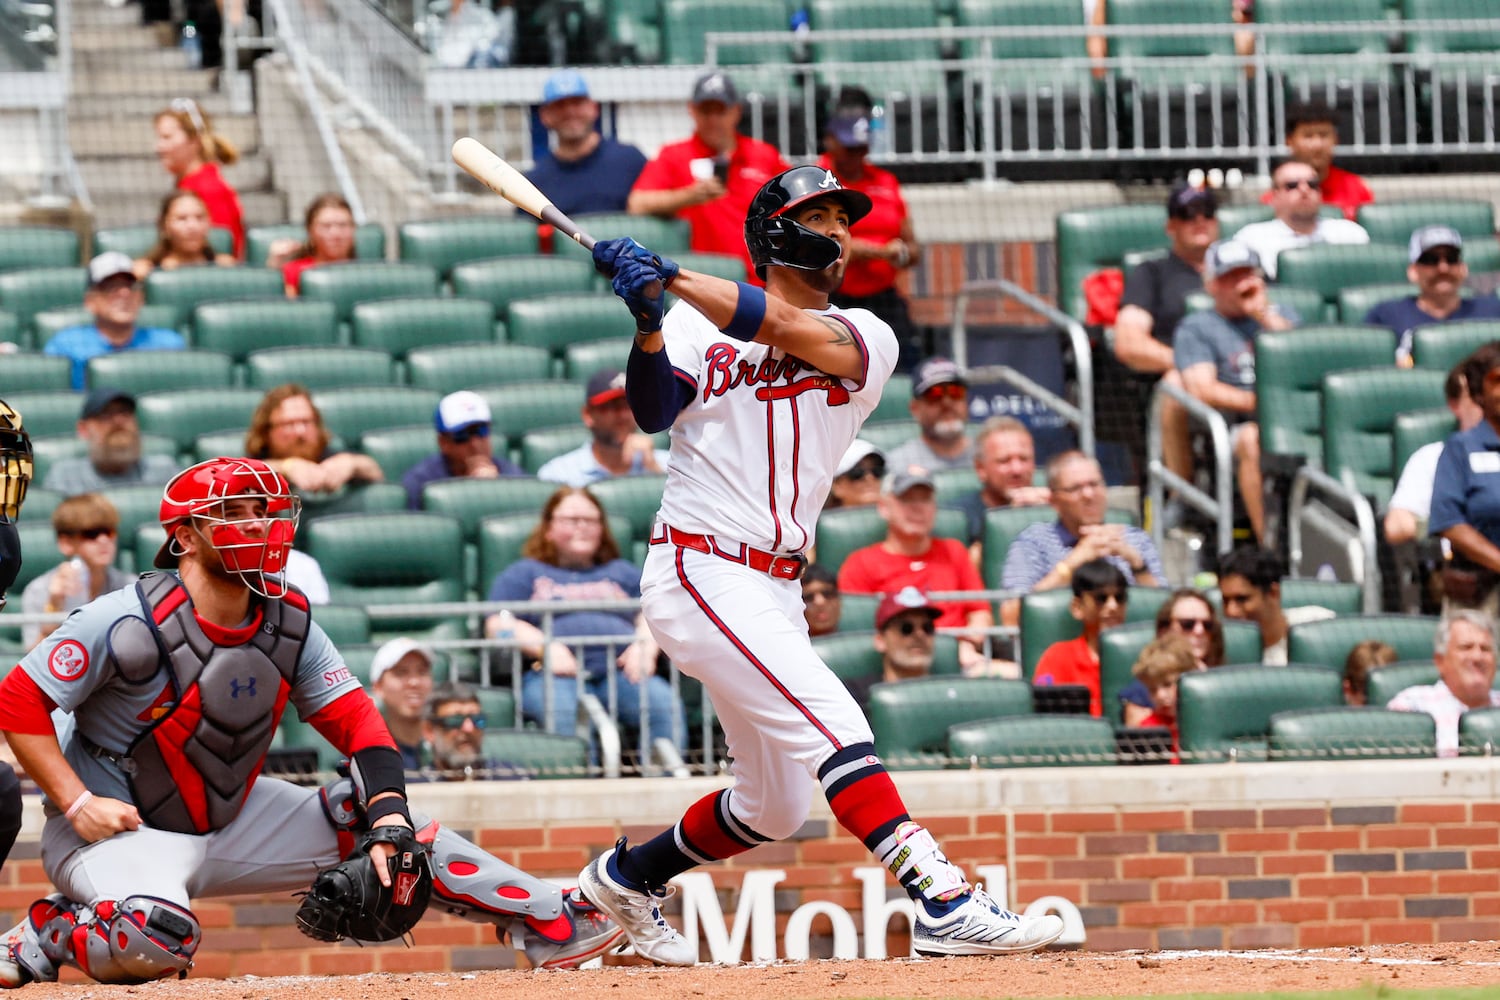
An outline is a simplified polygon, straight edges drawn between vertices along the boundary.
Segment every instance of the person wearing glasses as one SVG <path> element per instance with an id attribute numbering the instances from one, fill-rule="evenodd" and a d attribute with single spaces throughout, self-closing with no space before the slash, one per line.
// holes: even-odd
<path id="1" fill-rule="evenodd" d="M 563 606 L 551 619 L 549 632 L 542 614 L 499 612 L 486 619 L 485 634 L 491 638 L 509 635 L 531 666 L 522 676 L 519 693 L 524 717 L 552 732 L 575 734 L 580 685 L 607 706 L 617 706 L 618 720 L 626 730 L 638 732 L 643 755 L 651 739 L 667 737 L 680 749 L 685 749 L 685 709 L 666 677 L 657 674 L 659 649 L 637 611 L 571 610 Z M 623 558 L 599 499 L 583 488 L 564 486 L 555 491 L 542 506 L 538 523 L 522 547 L 522 558 L 498 573 L 489 590 L 488 601 L 546 601 L 550 602 L 623 601 L 640 598 L 641 569 Z M 571 637 L 618 637 L 612 642 L 569 643 Z M 647 727 L 639 726 L 644 711 Z"/>
<path id="2" fill-rule="evenodd" d="M 1033 485 L 1036 469 L 1034 440 L 1028 427 L 1018 419 L 1008 416 L 997 416 L 987 419 L 975 439 L 974 467 L 979 489 L 945 505 L 964 512 L 968 523 L 968 541 L 973 559 L 978 566 L 986 512 L 990 510 L 1012 507 L 1040 506 L 1049 503 L 1051 494 L 1047 487 Z"/>
<path id="3" fill-rule="evenodd" d="M 1493 294 L 1465 297 L 1462 292 L 1470 271 L 1463 259 L 1463 239 L 1456 230 L 1446 225 L 1427 225 L 1415 230 L 1409 240 L 1407 277 L 1418 289 L 1416 294 L 1376 304 L 1364 316 L 1365 324 L 1388 328 L 1397 335 L 1396 363 L 1402 367 L 1411 367 L 1413 334 L 1418 327 L 1471 320 L 1500 318 L 1500 299 Z"/>
<path id="4" fill-rule="evenodd" d="M 804 616 L 810 638 L 837 633 L 842 613 L 842 602 L 835 573 L 827 567 L 818 563 L 808 565 L 800 581 L 804 606 Z"/>
<path id="5" fill-rule="evenodd" d="M 56 613 L 71 612 L 102 595 L 130 586 L 136 579 L 135 575 L 122 572 L 113 565 L 117 554 L 119 515 L 113 504 L 99 493 L 86 493 L 65 498 L 52 513 L 52 523 L 56 536 L 56 544 L 65 561 L 30 582 L 22 593 L 21 611 L 28 613 Z M 29 651 L 57 628 L 57 623 L 26 625 L 22 627 L 22 641 Z"/>
<path id="6" fill-rule="evenodd" d="M 830 495 L 823 509 L 869 506 L 877 502 L 880 492 L 880 484 L 888 469 L 883 453 L 874 445 L 862 439 L 855 439 L 841 459 L 830 489 Z"/>
<path id="7" fill-rule="evenodd" d="M 867 711 L 870 688 L 877 683 L 893 683 L 930 676 L 935 656 L 937 620 L 942 616 L 942 609 L 932 603 L 921 589 L 911 585 L 883 598 L 876 610 L 873 646 L 881 654 L 882 666 L 879 675 L 846 679 L 845 684 L 862 709 Z"/>
<path id="8" fill-rule="evenodd" d="M 1344 218 L 1322 217 L 1323 196 L 1321 190 L 1322 182 L 1316 168 L 1308 163 L 1290 159 L 1282 162 L 1273 170 L 1270 202 L 1274 219 L 1248 224 L 1233 235 L 1234 239 L 1250 246 L 1258 255 L 1268 278 L 1274 281 L 1277 271 L 1277 255 L 1285 250 L 1316 244 L 1365 244 L 1371 241 L 1363 226 Z"/>
<path id="9" fill-rule="evenodd" d="M 422 509 L 422 489 L 430 482 L 453 478 L 493 479 L 502 476 L 525 476 L 525 471 L 503 456 L 494 454 L 491 409 L 482 397 L 470 391 L 461 390 L 442 397 L 434 415 L 438 452 L 421 460 L 403 475 L 402 484 L 407 493 L 407 507 L 412 510 Z"/>
<path id="10" fill-rule="evenodd" d="M 474 688 L 462 682 L 449 681 L 434 687 L 426 703 L 423 731 L 429 759 L 418 780 L 457 781 L 484 779 L 524 779 L 528 776 L 513 765 L 493 759 L 484 753 L 483 736 L 489 724 Z"/>
<path id="11" fill-rule="evenodd" d="M 1103 557 L 1081 564 L 1071 578 L 1072 600 L 1069 606 L 1070 615 L 1080 622 L 1082 631 L 1078 637 L 1053 643 L 1042 654 L 1035 669 L 1033 684 L 1037 686 L 1064 685 L 1081 685 L 1090 689 L 1089 713 L 1097 717 L 1102 716 L 1102 695 L 1099 648 L 1099 635 L 1105 630 L 1124 623 L 1129 597 L 1127 580 L 1118 567 Z"/>
<path id="12" fill-rule="evenodd" d="M 330 450 L 331 435 L 307 388 L 297 383 L 287 383 L 269 390 L 257 405 L 245 438 L 245 455 L 265 462 L 284 477 L 300 493 L 323 493 L 335 491 L 352 482 L 377 482 L 383 480 L 383 472 L 373 458 L 356 452 Z"/>
<path id="13" fill-rule="evenodd" d="M 602 480 L 623 476 L 666 473 L 669 461 L 668 450 L 656 448 L 651 437 L 642 433 L 626 399 L 625 374 L 615 369 L 601 369 L 593 374 L 587 382 L 581 419 L 591 438 L 578 448 L 549 460 L 538 471 L 538 479 L 580 488 Z"/>
<path id="14" fill-rule="evenodd" d="M 1196 664 L 1195 669 L 1202 670 L 1222 665 L 1226 656 L 1222 622 L 1216 608 L 1202 592 L 1192 588 L 1180 588 L 1172 592 L 1159 608 L 1156 617 L 1156 638 L 1174 636 L 1186 642 Z M 1126 726 L 1142 726 L 1157 704 L 1146 684 L 1137 679 L 1126 685 L 1119 693 L 1123 721 Z"/>
<path id="15" fill-rule="evenodd" d="M 1374 196 L 1360 176 L 1334 165 L 1333 160 L 1339 137 L 1336 113 L 1325 102 L 1315 101 L 1290 101 L 1286 107 L 1284 137 L 1289 157 L 1314 167 L 1320 179 L 1323 203 L 1340 207 L 1347 219 L 1354 220 L 1359 206 L 1374 201 Z M 1273 199 L 1270 191 L 1262 196 L 1262 201 L 1268 203 Z"/>
<path id="16" fill-rule="evenodd" d="M 887 458 L 888 466 L 895 471 L 918 467 L 930 471 L 964 467 L 973 460 L 973 443 L 967 433 L 968 409 L 968 383 L 963 371 L 950 359 L 932 356 L 918 365 L 913 375 L 910 411 L 920 427 L 920 436 L 891 450 Z"/>
<path id="17" fill-rule="evenodd" d="M 99 386 L 85 397 L 75 429 L 77 437 L 86 445 L 86 455 L 58 459 L 49 467 L 41 486 L 68 496 L 89 493 L 105 493 L 115 487 L 138 485 L 164 485 L 178 470 L 178 463 L 170 456 L 143 453 L 135 396 L 118 389 Z"/>
<path id="18" fill-rule="evenodd" d="M 1225 619 L 1254 622 L 1260 628 L 1262 647 L 1262 664 L 1281 667 L 1288 663 L 1289 630 L 1297 625 L 1334 618 L 1335 612 L 1314 604 L 1283 609 L 1280 583 L 1285 574 L 1285 564 L 1277 554 L 1266 549 L 1252 546 L 1241 546 L 1220 557 L 1218 569 L 1219 586 Z"/>
<path id="19" fill-rule="evenodd" d="M 137 320 L 145 301 L 144 287 L 134 274 L 134 262 L 125 253 L 108 251 L 93 258 L 87 267 L 88 282 L 83 304 L 93 318 L 92 322 L 68 327 L 55 332 L 43 347 L 43 354 L 68 358 L 71 362 L 71 387 L 79 392 L 86 388 L 88 361 L 95 357 L 128 350 L 183 350 L 188 346 L 181 334 L 172 329 L 137 326 Z"/>

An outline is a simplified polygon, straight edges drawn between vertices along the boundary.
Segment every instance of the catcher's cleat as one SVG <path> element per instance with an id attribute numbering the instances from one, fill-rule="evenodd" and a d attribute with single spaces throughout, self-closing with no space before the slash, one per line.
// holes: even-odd
<path id="1" fill-rule="evenodd" d="M 662 916 L 658 903 L 673 891 L 668 887 L 646 892 L 633 890 L 617 881 L 609 872 L 608 862 L 624 844 L 623 838 L 612 848 L 587 866 L 579 875 L 579 889 L 589 902 L 615 920 L 628 938 L 639 956 L 660 965 L 681 966 L 696 965 L 698 957 L 696 948 L 678 933 Z"/>
<path id="2" fill-rule="evenodd" d="M 972 892 L 962 897 L 944 915 L 934 916 L 927 910 L 928 904 L 918 901 L 913 928 L 913 950 L 922 955 L 985 955 L 1034 951 L 1052 943 L 1060 937 L 1064 928 L 1061 919 L 1051 914 L 1034 917 L 1025 917 L 1003 909 L 978 885 Z"/>
<path id="3" fill-rule="evenodd" d="M 540 925 L 529 919 L 523 923 L 517 943 L 533 969 L 570 969 L 601 956 L 619 944 L 626 935 L 618 925 L 587 900 L 576 887 L 565 891 L 564 912 L 558 919 Z"/>

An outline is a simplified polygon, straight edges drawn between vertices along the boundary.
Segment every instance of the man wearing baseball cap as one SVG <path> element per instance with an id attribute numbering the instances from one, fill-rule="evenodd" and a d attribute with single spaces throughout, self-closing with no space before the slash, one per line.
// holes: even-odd
<path id="1" fill-rule="evenodd" d="M 1413 331 L 1420 326 L 1471 320 L 1500 318 L 1500 301 L 1493 293 L 1465 298 L 1461 292 L 1470 271 L 1463 259 L 1463 240 L 1458 231 L 1446 225 L 1426 225 L 1415 230 L 1409 239 L 1407 276 L 1418 288 L 1417 294 L 1380 303 L 1371 308 L 1363 319 L 1366 324 L 1385 327 L 1396 333 L 1398 340 L 1396 360 L 1403 367 L 1410 367 Z"/>
<path id="2" fill-rule="evenodd" d="M 689 105 L 695 131 L 688 139 L 663 146 L 655 159 L 648 162 L 631 191 L 627 206 L 629 213 L 687 220 L 691 227 L 691 250 L 739 256 L 745 263 L 749 281 L 756 281 L 742 231 L 752 198 L 766 181 L 790 167 L 772 145 L 738 133 L 741 111 L 740 96 L 731 77 L 717 69 L 696 80 Z"/>
<path id="3" fill-rule="evenodd" d="M 625 374 L 617 369 L 600 369 L 588 380 L 581 415 L 592 439 L 578 448 L 549 460 L 537 471 L 540 479 L 581 488 L 602 480 L 620 476 L 665 473 L 670 457 L 667 450 L 655 448 L 651 438 L 641 432 L 625 396 Z"/>
<path id="4" fill-rule="evenodd" d="M 137 326 L 136 322 L 144 301 L 144 292 L 133 271 L 133 260 L 119 251 L 108 251 L 93 258 L 88 267 L 88 285 L 84 298 L 84 305 L 94 317 L 94 322 L 66 328 L 55 333 L 42 349 L 45 354 L 67 357 L 72 361 L 71 381 L 75 391 L 86 388 L 87 364 L 92 357 L 125 350 L 182 350 L 187 346 L 183 337 L 174 330 Z"/>
<path id="5" fill-rule="evenodd" d="M 1179 324 L 1173 354 L 1185 388 L 1201 401 L 1221 411 L 1231 423 L 1238 482 L 1246 513 L 1257 539 L 1262 538 L 1264 514 L 1259 437 L 1256 423 L 1255 340 L 1261 330 L 1286 331 L 1301 321 L 1292 309 L 1271 305 L 1261 269 L 1262 259 L 1252 247 L 1238 240 L 1224 240 L 1211 245 L 1205 259 L 1205 287 L 1214 300 L 1213 308 L 1192 314 Z"/>
<path id="6" fill-rule="evenodd" d="M 920 436 L 891 450 L 888 456 L 888 466 L 895 470 L 917 467 L 928 470 L 937 470 L 967 467 L 973 462 L 973 443 L 967 433 L 968 407 L 968 385 L 966 376 L 960 367 L 947 358 L 935 356 L 922 361 L 913 372 L 910 411 L 920 427 Z"/>
<path id="7" fill-rule="evenodd" d="M 465 390 L 452 393 L 441 399 L 434 415 L 438 452 L 421 460 L 402 476 L 402 485 L 407 490 L 408 509 L 422 510 L 422 490 L 428 483 L 449 478 L 477 478 L 490 479 L 502 476 L 525 476 L 525 471 L 503 456 L 494 454 L 491 428 L 492 420 L 490 408 L 483 398 L 474 392 Z"/>
<path id="8" fill-rule="evenodd" d="M 56 460 L 47 471 L 42 487 L 70 496 L 91 492 L 104 493 L 115 487 L 138 485 L 164 485 L 178 470 L 177 462 L 166 454 L 143 454 L 141 433 L 136 415 L 136 399 L 130 394 L 116 388 L 98 387 L 86 394 L 76 426 L 76 435 L 87 447 L 87 454 Z"/>
<path id="9" fill-rule="evenodd" d="M 884 597 L 876 608 L 873 646 L 883 659 L 880 675 L 846 680 L 846 685 L 862 708 L 867 709 L 870 688 L 876 683 L 892 683 L 926 677 L 931 675 L 936 645 L 936 623 L 942 613 L 917 586 L 908 586 Z"/>
<path id="10" fill-rule="evenodd" d="M 432 650 L 410 638 L 400 637 L 386 642 L 376 652 L 371 662 L 369 675 L 371 692 L 401 753 L 405 770 L 417 770 L 423 765 L 425 707 L 433 688 L 432 674 L 435 660 Z"/>
<path id="11" fill-rule="evenodd" d="M 647 161 L 639 149 L 602 135 L 598 128 L 600 109 L 581 74 L 572 69 L 555 72 L 544 84 L 538 118 L 551 135 L 550 149 L 536 150 L 534 167 L 526 175 L 564 215 L 575 216 L 582 213 L 623 212 L 631 189 Z"/>

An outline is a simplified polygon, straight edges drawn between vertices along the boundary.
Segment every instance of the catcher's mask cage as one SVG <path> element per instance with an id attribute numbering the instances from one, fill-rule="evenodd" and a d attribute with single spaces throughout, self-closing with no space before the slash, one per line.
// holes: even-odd
<path id="1" fill-rule="evenodd" d="M 766 182 L 753 198 L 744 224 L 744 237 L 757 275 L 764 281 L 767 265 L 774 264 L 803 270 L 820 271 L 835 263 L 842 252 L 839 242 L 816 232 L 784 216 L 804 203 L 821 197 L 833 197 L 848 214 L 850 227 L 869 213 L 872 206 L 869 197 L 858 191 L 844 188 L 830 170 L 814 166 L 801 166 L 785 171 Z"/>
<path id="2" fill-rule="evenodd" d="M 194 465 L 175 476 L 165 487 L 159 517 L 168 537 L 153 562 L 157 568 L 174 568 L 183 554 L 177 543 L 174 530 L 189 519 L 196 521 L 201 533 L 218 553 L 225 570 L 237 574 L 250 590 L 269 599 L 280 599 L 286 592 L 285 565 L 300 517 L 301 500 L 292 494 L 286 480 L 262 461 L 246 458 L 219 457 Z M 264 510 L 247 517 L 230 509 L 229 501 L 243 498 L 264 503 Z"/>
<path id="3" fill-rule="evenodd" d="M 28 432 L 23 428 L 22 414 L 0 399 L 0 521 L 13 522 L 17 519 L 34 471 L 32 445 Z"/>

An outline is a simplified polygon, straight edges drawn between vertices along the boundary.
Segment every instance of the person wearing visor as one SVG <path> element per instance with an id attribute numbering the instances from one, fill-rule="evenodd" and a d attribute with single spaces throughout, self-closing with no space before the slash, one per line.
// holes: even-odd
<path id="1" fill-rule="evenodd" d="M 451 478 L 493 479 L 502 476 L 525 476 L 525 471 L 502 455 L 495 454 L 491 410 L 483 398 L 474 392 L 463 390 L 443 396 L 434 414 L 438 451 L 421 460 L 402 476 L 402 484 L 407 493 L 407 507 L 412 510 L 422 510 L 422 490 L 428 483 Z"/>
<path id="2" fill-rule="evenodd" d="M 880 486 L 887 469 L 885 458 L 880 449 L 862 439 L 856 439 L 849 447 L 840 461 L 825 509 L 848 507 L 872 506 L 879 500 Z"/>

